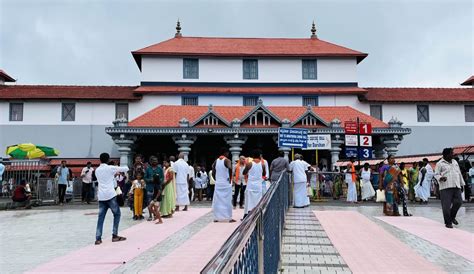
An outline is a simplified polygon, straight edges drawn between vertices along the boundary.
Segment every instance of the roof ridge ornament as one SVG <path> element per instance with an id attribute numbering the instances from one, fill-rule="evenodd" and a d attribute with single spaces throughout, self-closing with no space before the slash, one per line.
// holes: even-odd
<path id="1" fill-rule="evenodd" d="M 309 104 L 307 106 L 307 111 L 312 111 L 312 106 L 313 105 Z"/>
<path id="2" fill-rule="evenodd" d="M 260 97 L 257 102 L 258 107 L 259 106 L 262 106 L 263 105 L 263 101 Z"/>
<path id="3" fill-rule="evenodd" d="M 311 31 L 312 35 L 311 34 L 311 39 L 317 39 L 317 37 L 316 33 L 317 29 L 316 29 L 314 20 L 313 19 Z"/>
<path id="4" fill-rule="evenodd" d="M 209 112 L 213 111 L 213 105 L 211 104 L 209 104 L 208 110 Z"/>
<path id="5" fill-rule="evenodd" d="M 176 27 L 176 31 L 175 38 L 179 38 L 182 37 L 181 31 L 182 27 L 181 29 L 179 18 L 178 18 Z"/>

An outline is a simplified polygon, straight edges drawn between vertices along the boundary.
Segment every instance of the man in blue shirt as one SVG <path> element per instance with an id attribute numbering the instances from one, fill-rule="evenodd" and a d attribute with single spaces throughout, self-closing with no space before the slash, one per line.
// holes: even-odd
<path id="1" fill-rule="evenodd" d="M 71 173 L 70 169 L 66 166 L 66 161 L 62 160 L 64 161 L 61 161 L 61 165 L 57 169 L 57 175 L 58 188 L 59 204 L 62 205 L 64 204 L 64 199 L 68 183 L 71 179 Z"/>

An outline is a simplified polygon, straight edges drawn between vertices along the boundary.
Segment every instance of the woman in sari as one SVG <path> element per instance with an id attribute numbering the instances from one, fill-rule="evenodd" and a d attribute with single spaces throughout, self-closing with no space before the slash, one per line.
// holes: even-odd
<path id="1" fill-rule="evenodd" d="M 418 182 L 418 175 L 419 173 L 418 162 L 414 162 L 412 166 L 409 170 L 409 187 L 408 196 L 409 200 L 413 202 L 415 199 L 415 194 L 414 187 Z"/>
<path id="2" fill-rule="evenodd" d="M 175 175 L 173 170 L 169 162 L 165 160 L 163 162 L 163 166 L 165 170 L 163 189 L 163 196 L 161 204 L 160 211 L 162 217 L 166 217 L 171 218 L 174 212 L 176 200 L 175 187 Z"/>
<path id="3" fill-rule="evenodd" d="M 402 201 L 403 208 L 403 212 L 404 216 L 412 216 L 408 213 L 407 206 L 406 197 L 406 193 L 404 188 L 402 184 L 402 178 L 401 171 L 395 163 L 394 155 L 390 155 L 387 159 L 389 165 L 384 165 L 381 169 L 380 176 L 379 189 L 385 191 L 386 201 L 383 205 L 383 213 L 388 216 L 400 216 L 398 208 L 398 203 Z"/>

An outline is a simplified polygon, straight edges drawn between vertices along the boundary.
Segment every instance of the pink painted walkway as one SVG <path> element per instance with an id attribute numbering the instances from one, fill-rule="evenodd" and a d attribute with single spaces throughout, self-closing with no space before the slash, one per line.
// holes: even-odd
<path id="1" fill-rule="evenodd" d="M 408 232 L 461 256 L 474 263 L 474 234 L 460 229 L 448 229 L 442 224 L 432 220 L 422 217 L 399 218 L 387 217 L 379 217 L 377 218 L 391 225 Z"/>
<path id="2" fill-rule="evenodd" d="M 110 231 L 104 231 L 104 239 L 103 244 L 99 246 L 91 245 L 57 258 L 30 271 L 27 273 L 52 273 L 69 272 L 92 273 L 109 273 L 124 263 L 131 260 L 162 241 L 179 230 L 190 224 L 210 211 L 210 208 L 192 208 L 187 212 L 179 212 L 175 214 L 173 218 L 164 220 L 165 224 L 155 225 L 154 222 L 143 222 L 120 232 L 120 235 L 127 237 L 127 241 L 111 243 Z M 91 235 L 91 241 L 95 238 Z"/>
<path id="3" fill-rule="evenodd" d="M 211 223 L 204 228 L 168 255 L 164 257 L 149 269 L 147 273 L 199 273 L 206 264 L 208 263 L 221 247 L 232 233 L 238 226 L 243 215 L 243 210 L 233 210 L 233 218 L 238 221 L 234 223 Z"/>
<path id="4" fill-rule="evenodd" d="M 358 212 L 342 211 L 314 211 L 317 217 L 331 241 L 353 273 L 444 273 L 441 269 L 431 263 L 411 249 L 388 232 Z"/>

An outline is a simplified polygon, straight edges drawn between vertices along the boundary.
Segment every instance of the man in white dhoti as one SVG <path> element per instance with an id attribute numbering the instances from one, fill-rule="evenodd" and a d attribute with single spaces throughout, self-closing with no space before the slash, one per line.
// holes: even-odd
<path id="1" fill-rule="evenodd" d="M 296 154 L 295 156 L 295 160 L 290 163 L 289 168 L 293 174 L 294 190 L 294 208 L 301 208 L 306 207 L 310 205 L 310 201 L 307 192 L 306 188 L 308 185 L 308 178 L 307 173 L 311 167 L 308 163 L 304 161 L 302 155 Z"/>
<path id="2" fill-rule="evenodd" d="M 215 186 L 212 203 L 212 207 L 214 216 L 214 222 L 225 221 L 232 222 L 236 222 L 232 217 L 232 184 L 231 180 L 232 176 L 232 163 L 230 159 L 228 159 L 228 153 L 227 149 L 223 148 L 219 157 L 212 165 L 213 174 L 215 174 Z"/>
<path id="3" fill-rule="evenodd" d="M 248 176 L 247 179 L 247 187 L 245 192 L 245 196 L 244 219 L 248 214 L 248 213 L 256 207 L 263 195 L 262 181 L 264 181 L 263 177 L 265 177 L 267 173 L 264 163 L 260 160 L 261 150 L 254 150 L 251 155 L 252 160 L 247 161 L 243 174 L 244 176 Z"/>
<path id="4" fill-rule="evenodd" d="M 433 168 L 431 166 L 427 158 L 423 158 L 423 167 L 420 168 L 419 174 L 418 179 L 419 177 L 418 184 L 414 186 L 415 193 L 415 197 L 420 199 L 420 203 L 428 203 L 428 200 L 431 195 L 431 182 L 433 178 L 434 174 Z"/>
<path id="5" fill-rule="evenodd" d="M 189 166 L 184 159 L 184 154 L 180 153 L 178 157 L 178 161 L 174 162 L 173 168 L 176 174 L 176 211 L 179 211 L 179 206 L 184 206 L 183 212 L 188 210 L 188 205 L 190 204 L 190 200 L 188 195 L 189 191 L 188 187 L 189 175 Z"/>
<path id="6" fill-rule="evenodd" d="M 356 184 L 356 179 L 355 168 L 353 163 L 349 163 L 345 172 L 345 180 L 348 185 L 347 198 L 347 202 L 354 203 L 358 203 L 357 198 L 357 192 L 355 182 Z"/>
<path id="7" fill-rule="evenodd" d="M 361 179 L 361 197 L 363 201 L 366 200 L 372 199 L 375 195 L 375 191 L 371 183 L 371 171 L 370 167 L 368 163 L 365 163 L 363 167 L 360 171 L 359 175 Z"/>

